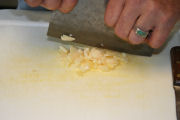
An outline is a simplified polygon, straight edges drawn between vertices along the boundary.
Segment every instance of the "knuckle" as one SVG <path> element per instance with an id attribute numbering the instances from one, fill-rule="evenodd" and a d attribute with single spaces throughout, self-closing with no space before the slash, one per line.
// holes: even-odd
<path id="1" fill-rule="evenodd" d="M 47 8 L 50 10 L 54 10 L 58 9 L 58 6 L 48 6 Z"/>
<path id="2" fill-rule="evenodd" d="M 160 37 L 162 38 L 154 38 L 154 40 L 153 40 L 148 43 L 149 45 L 150 46 L 155 49 L 157 49 L 164 45 L 164 44 L 166 40 L 164 37 Z"/>
<path id="3" fill-rule="evenodd" d="M 104 19 L 105 23 L 107 26 L 112 27 L 114 26 L 114 22 L 112 21 L 108 15 L 106 15 Z"/>
<path id="4" fill-rule="evenodd" d="M 51 0 L 46 0 L 45 2 L 44 0 L 44 5 L 47 9 L 51 10 L 55 10 L 59 8 L 60 2 L 59 0 L 53 0 L 49 1 Z"/>
<path id="5" fill-rule="evenodd" d="M 59 9 L 60 12 L 64 13 L 68 13 L 69 11 L 70 10 Z"/>
<path id="6" fill-rule="evenodd" d="M 136 45 L 137 45 L 141 43 L 141 40 L 140 42 L 138 38 L 131 35 L 129 38 L 129 43 Z"/>
<path id="7" fill-rule="evenodd" d="M 46 8 L 49 10 L 56 10 L 56 8 L 50 7 Z"/>
<path id="8" fill-rule="evenodd" d="M 39 6 L 41 4 L 36 0 L 26 0 L 26 2 L 29 6 L 34 7 Z"/>
<path id="9" fill-rule="evenodd" d="M 63 13 L 70 13 L 68 12 L 72 11 L 72 9 L 66 8 L 59 8 L 59 11 Z"/>
<path id="10" fill-rule="evenodd" d="M 59 7 L 59 11 L 63 13 L 67 13 L 71 12 L 77 3 L 78 0 L 64 0 L 60 8 Z"/>
<path id="11" fill-rule="evenodd" d="M 127 35 L 123 32 L 122 31 L 120 28 L 116 27 L 115 27 L 114 31 L 117 36 L 124 40 L 127 40 L 128 39 Z"/>
<path id="12" fill-rule="evenodd" d="M 47 8 L 49 10 L 56 10 L 58 8 L 51 6 L 47 6 L 49 5 L 45 6 L 45 8 Z"/>
<path id="13" fill-rule="evenodd" d="M 78 0 L 65 0 L 62 2 L 65 2 L 69 8 L 74 7 L 76 5 L 77 1 Z"/>
<path id="14" fill-rule="evenodd" d="M 112 8 L 108 7 L 107 9 L 106 7 L 105 15 L 104 19 L 107 26 L 112 27 L 117 23 L 118 19 L 114 12 L 112 12 Z"/>
<path id="15" fill-rule="evenodd" d="M 157 43 L 149 43 L 149 46 L 155 49 L 159 49 L 157 48 L 161 47 L 161 44 Z"/>
<path id="16" fill-rule="evenodd" d="M 150 3 L 148 8 L 150 12 L 157 12 L 160 8 L 159 4 L 157 4 L 157 3 L 153 1 Z"/>
<path id="17" fill-rule="evenodd" d="M 134 44 L 134 37 L 131 35 L 133 34 L 131 34 L 128 39 L 129 41 L 129 43 Z"/>

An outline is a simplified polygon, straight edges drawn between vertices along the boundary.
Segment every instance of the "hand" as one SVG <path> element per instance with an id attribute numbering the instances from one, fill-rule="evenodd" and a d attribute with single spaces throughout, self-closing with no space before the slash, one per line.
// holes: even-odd
<path id="1" fill-rule="evenodd" d="M 105 22 L 108 26 L 113 27 L 116 35 L 121 38 L 133 44 L 140 44 L 144 42 L 146 42 L 153 48 L 158 48 L 163 45 L 163 44 L 166 40 L 171 30 L 180 17 L 180 0 L 109 0 L 109 2 L 106 9 L 105 18 Z M 136 33 L 136 29 L 137 27 L 144 31 L 145 32 L 150 32 L 149 36 L 145 38 L 137 34 Z"/>
<path id="2" fill-rule="evenodd" d="M 34 7 L 41 6 L 49 10 L 58 10 L 64 13 L 68 13 L 69 12 L 74 8 L 78 1 L 79 0 L 24 0 L 32 7 Z"/>

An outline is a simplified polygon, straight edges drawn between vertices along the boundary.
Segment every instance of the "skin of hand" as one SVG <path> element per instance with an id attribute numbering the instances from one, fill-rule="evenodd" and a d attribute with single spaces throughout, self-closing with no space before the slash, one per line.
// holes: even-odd
<path id="1" fill-rule="evenodd" d="M 67 13 L 73 10 L 73 9 L 76 5 L 78 1 L 79 0 L 25 0 L 29 6 L 34 7 L 36 7 L 41 6 L 49 10 L 58 10 L 64 13 Z"/>
<path id="2" fill-rule="evenodd" d="M 158 48 L 162 46 L 166 40 L 169 34 L 173 27 L 180 18 L 180 0 L 109 0 L 106 10 L 105 17 L 105 22 L 109 27 L 113 27 L 116 35 L 121 38 L 133 44 L 140 44 L 145 42 L 151 46 L 153 48 Z M 143 38 L 137 35 L 136 34 L 136 27 L 140 28 L 142 30 L 147 32 L 152 31 L 149 33 L 151 33 L 147 38 Z"/>

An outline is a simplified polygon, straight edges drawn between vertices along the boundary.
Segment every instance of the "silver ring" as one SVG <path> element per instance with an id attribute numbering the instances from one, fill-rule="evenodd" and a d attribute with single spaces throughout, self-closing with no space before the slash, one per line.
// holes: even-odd
<path id="1" fill-rule="evenodd" d="M 136 28 L 136 34 L 141 37 L 143 38 L 147 38 L 149 34 L 149 32 L 144 31 L 141 29 L 137 27 Z"/>

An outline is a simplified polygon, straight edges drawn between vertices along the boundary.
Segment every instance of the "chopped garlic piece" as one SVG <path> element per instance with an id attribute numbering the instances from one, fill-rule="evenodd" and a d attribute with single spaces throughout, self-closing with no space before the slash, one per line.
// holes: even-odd
<path id="1" fill-rule="evenodd" d="M 122 53 L 122 56 L 125 57 L 127 56 L 126 53 Z"/>
<path id="2" fill-rule="evenodd" d="M 82 64 L 79 68 L 81 72 L 88 72 L 86 71 L 90 70 L 90 66 L 87 64 Z"/>
<path id="3" fill-rule="evenodd" d="M 64 53 L 68 53 L 68 51 L 65 47 L 61 46 L 58 48 L 64 52 Z"/>
<path id="4" fill-rule="evenodd" d="M 87 58 L 89 56 L 90 50 L 89 48 L 85 48 L 84 51 L 84 56 Z"/>
<path id="5" fill-rule="evenodd" d="M 98 59 L 102 58 L 104 54 L 103 51 L 99 50 L 96 48 L 92 48 L 89 55 L 90 55 L 91 58 Z"/>
<path id="6" fill-rule="evenodd" d="M 70 48 L 70 52 L 73 53 L 77 53 L 78 49 L 72 46 Z"/>
<path id="7" fill-rule="evenodd" d="M 65 48 L 61 46 L 59 48 L 60 54 L 64 59 L 64 60 L 68 66 L 74 68 L 80 72 L 85 73 L 83 72 L 87 72 L 91 70 L 98 70 L 106 72 L 116 69 L 117 66 L 124 64 L 122 63 L 127 63 L 127 57 L 125 53 L 119 54 L 118 52 L 118 54 L 114 52 L 107 50 L 100 49 L 96 48 L 88 48 L 82 49 L 71 46 L 68 50 Z M 65 53 L 67 54 L 64 54 Z"/>
<path id="8" fill-rule="evenodd" d="M 69 41 L 70 42 L 76 40 L 74 37 L 72 37 L 71 33 L 70 36 L 66 35 L 62 35 L 61 38 L 61 40 L 65 41 Z"/>
<path id="9" fill-rule="evenodd" d="M 102 47 L 104 47 L 104 44 L 102 43 L 99 45 Z"/>

